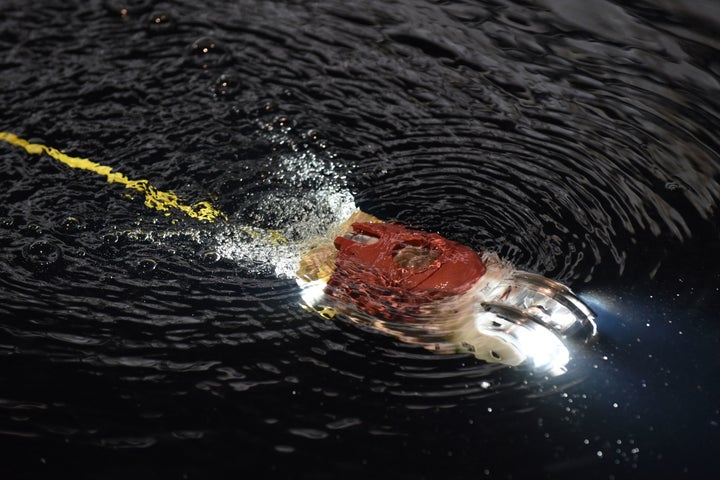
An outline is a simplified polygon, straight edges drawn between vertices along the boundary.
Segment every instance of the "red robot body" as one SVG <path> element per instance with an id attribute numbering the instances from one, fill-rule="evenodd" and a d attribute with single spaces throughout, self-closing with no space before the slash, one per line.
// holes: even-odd
<path id="1" fill-rule="evenodd" d="M 352 224 L 353 234 L 336 237 L 334 244 L 338 252 L 335 262 L 335 269 L 328 281 L 327 292 L 334 297 L 354 304 L 367 313 L 383 318 L 391 318 L 412 321 L 417 318 L 417 308 L 432 302 L 465 293 L 482 277 L 486 269 L 479 256 L 472 249 L 433 233 L 412 230 L 397 224 L 360 222 Z"/>

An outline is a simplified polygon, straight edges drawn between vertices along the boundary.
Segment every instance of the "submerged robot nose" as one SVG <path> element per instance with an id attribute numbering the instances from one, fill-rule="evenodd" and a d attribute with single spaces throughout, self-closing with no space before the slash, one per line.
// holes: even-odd
<path id="1" fill-rule="evenodd" d="M 586 341 L 595 337 L 597 333 L 597 327 L 595 322 L 596 314 L 586 305 L 565 285 L 537 274 L 521 271 L 516 271 L 497 286 L 492 296 L 498 298 L 503 304 L 513 306 L 526 312 L 536 322 L 565 337 L 579 337 Z"/>

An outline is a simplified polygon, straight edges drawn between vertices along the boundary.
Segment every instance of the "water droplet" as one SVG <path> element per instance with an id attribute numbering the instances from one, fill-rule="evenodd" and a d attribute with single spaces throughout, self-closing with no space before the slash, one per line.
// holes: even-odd
<path id="1" fill-rule="evenodd" d="M 75 217 L 71 216 L 66 218 L 61 224 L 59 230 L 63 233 L 67 233 L 69 234 L 78 232 L 84 230 L 86 226 L 81 220 Z"/>
<path id="2" fill-rule="evenodd" d="M 154 12 L 147 17 L 145 21 L 145 27 L 148 33 L 152 35 L 161 35 L 171 33 L 177 30 L 177 20 L 171 14 L 163 12 Z"/>
<path id="3" fill-rule="evenodd" d="M 311 129 L 306 132 L 305 136 L 309 142 L 311 142 L 323 149 L 326 148 L 326 142 L 319 131 L 314 129 Z"/>
<path id="4" fill-rule="evenodd" d="M 193 42 L 189 49 L 189 57 L 191 62 L 197 66 L 206 69 L 220 66 L 228 64 L 231 59 L 230 52 L 213 39 L 207 37 L 203 37 Z"/>
<path id="5" fill-rule="evenodd" d="M 111 232 L 103 235 L 102 234 L 102 238 L 103 244 L 107 245 L 111 245 L 116 244 L 119 242 L 119 236 L 117 233 Z"/>
<path id="6" fill-rule="evenodd" d="M 138 274 L 142 275 L 146 275 L 150 273 L 155 270 L 158 264 L 155 260 L 148 258 L 139 260 L 137 263 L 136 268 Z"/>
<path id="7" fill-rule="evenodd" d="M 131 15 L 138 15 L 147 12 L 153 7 L 157 0 L 104 0 L 103 4 L 107 10 L 113 14 L 123 17 L 127 17 Z"/>
<path id="8" fill-rule="evenodd" d="M 211 89 L 211 90 L 216 97 L 225 98 L 231 98 L 238 94 L 241 88 L 239 78 L 233 74 L 222 74 L 215 82 Z"/>
<path id="9" fill-rule="evenodd" d="M 36 236 L 40 235 L 44 232 L 42 228 L 39 224 L 31 223 L 26 225 L 23 229 L 23 233 L 27 234 L 25 235 Z"/>
<path id="10" fill-rule="evenodd" d="M 13 218 L 8 216 L 6 216 L 0 218 L 0 227 L 8 228 L 13 226 L 15 222 Z"/>
<path id="11" fill-rule="evenodd" d="M 22 253 L 24 259 L 31 267 L 40 270 L 44 270 L 52 266 L 57 264 L 62 257 L 62 251 L 59 246 L 47 241 L 39 240 L 30 244 L 23 248 Z"/>
<path id="12" fill-rule="evenodd" d="M 202 254 L 202 262 L 207 265 L 211 265 L 216 263 L 220 261 L 221 257 L 217 252 L 213 251 L 208 251 Z"/>

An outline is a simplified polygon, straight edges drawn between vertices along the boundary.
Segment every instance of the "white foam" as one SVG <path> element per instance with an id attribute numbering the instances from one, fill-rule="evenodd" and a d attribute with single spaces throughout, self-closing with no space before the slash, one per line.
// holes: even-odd
<path id="1" fill-rule="evenodd" d="M 214 249 L 220 257 L 233 261 L 258 273 L 271 273 L 282 278 L 294 278 L 302 252 L 312 239 L 323 236 L 350 216 L 357 208 L 352 195 L 348 189 L 346 175 L 330 154 L 319 155 L 311 151 L 301 149 L 284 134 L 274 132 L 268 136 L 274 142 L 291 147 L 292 152 L 272 159 L 276 166 L 267 181 L 268 185 L 278 185 L 282 187 L 262 193 L 257 205 L 260 218 L 257 226 L 229 222 L 227 228 L 221 229 L 216 233 Z M 269 223 L 282 234 L 286 242 L 279 243 L 272 230 L 266 230 Z"/>

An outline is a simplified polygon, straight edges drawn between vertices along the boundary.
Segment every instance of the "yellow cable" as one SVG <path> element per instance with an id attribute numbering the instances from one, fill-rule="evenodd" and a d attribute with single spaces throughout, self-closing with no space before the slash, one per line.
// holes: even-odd
<path id="1" fill-rule="evenodd" d="M 71 168 L 85 170 L 104 176 L 109 183 L 119 183 L 130 189 L 136 190 L 145 196 L 145 205 L 149 207 L 162 212 L 166 215 L 170 215 L 173 208 L 181 211 L 190 217 L 204 221 L 212 222 L 219 219 L 227 220 L 227 216 L 207 201 L 198 202 L 192 205 L 181 203 L 180 198 L 172 191 L 161 191 L 150 184 L 148 180 L 130 180 L 122 173 L 113 171 L 111 167 L 102 165 L 85 158 L 70 156 L 54 148 L 41 144 L 31 143 L 10 132 L 0 132 L 0 139 L 12 145 L 23 148 L 30 154 L 35 155 L 46 154 Z M 240 229 L 255 239 L 263 239 L 274 245 L 287 243 L 287 239 L 277 230 L 265 230 L 255 227 L 245 226 Z"/>

